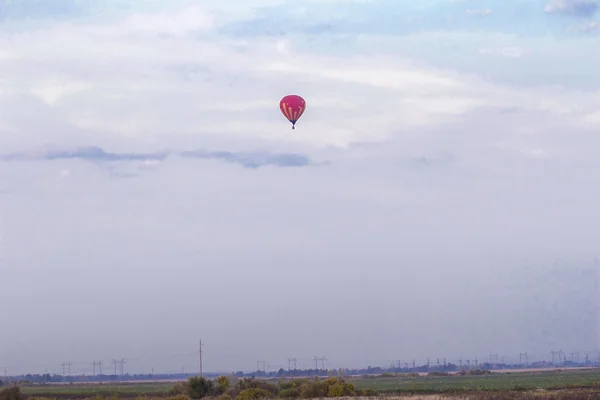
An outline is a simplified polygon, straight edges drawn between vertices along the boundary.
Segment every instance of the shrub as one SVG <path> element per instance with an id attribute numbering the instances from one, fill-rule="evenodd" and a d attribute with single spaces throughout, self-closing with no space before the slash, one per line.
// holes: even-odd
<path id="1" fill-rule="evenodd" d="M 327 397 L 343 397 L 344 395 L 344 388 L 342 384 L 340 383 L 335 383 L 337 384 L 330 385 L 328 389 Z"/>
<path id="2" fill-rule="evenodd" d="M 4 389 L 0 391 L 0 400 L 24 400 L 24 397 L 19 387 L 15 386 L 16 387 L 12 387 Z"/>
<path id="3" fill-rule="evenodd" d="M 216 380 L 217 386 L 219 393 L 219 394 L 223 394 L 228 390 L 230 386 L 230 382 L 227 376 L 219 376 Z"/>
<path id="4" fill-rule="evenodd" d="M 309 399 L 325 397 L 326 393 L 323 390 L 322 385 L 318 382 L 315 381 L 311 382 L 310 381 L 301 384 L 300 389 L 300 397 L 304 399 Z"/>
<path id="5" fill-rule="evenodd" d="M 300 397 L 300 389 L 297 387 L 293 387 L 295 388 L 282 389 L 279 394 L 280 399 L 281 398 L 296 398 Z"/>
<path id="6" fill-rule="evenodd" d="M 187 395 L 188 391 L 189 391 L 189 387 L 187 382 L 177 382 L 169 391 L 169 395 L 177 397 L 177 396 L 182 395 Z"/>
<path id="7" fill-rule="evenodd" d="M 179 395 L 172 396 L 167 398 L 167 400 L 190 400 L 192 399 L 188 396 L 184 394 L 177 394 Z"/>
<path id="8" fill-rule="evenodd" d="M 243 378 L 238 381 L 235 387 L 229 389 L 226 393 L 237 400 L 238 396 L 244 391 L 248 389 L 260 389 L 271 393 L 275 398 L 278 394 L 280 389 L 277 385 L 271 384 L 262 380 L 247 378 Z"/>
<path id="9" fill-rule="evenodd" d="M 378 394 L 376 390 L 368 388 L 364 389 L 360 389 L 356 390 L 356 394 L 357 396 L 366 397 L 376 397 Z"/>
<path id="10" fill-rule="evenodd" d="M 236 400 L 251 400 L 268 399 L 273 398 L 276 396 L 269 391 L 259 388 L 250 388 L 243 390 L 236 396 Z"/>
<path id="11" fill-rule="evenodd" d="M 280 390 L 296 389 L 300 390 L 299 389 L 303 383 L 311 382 L 307 379 L 294 379 L 287 382 L 281 382 L 280 385 Z"/>
<path id="12" fill-rule="evenodd" d="M 201 399 L 207 396 L 215 394 L 215 382 L 207 379 L 203 377 L 190 377 L 187 382 L 188 390 L 187 395 L 193 399 Z"/>
<path id="13" fill-rule="evenodd" d="M 444 377 L 449 376 L 451 375 L 447 372 L 439 371 L 432 371 L 427 374 L 427 376 L 438 377 Z"/>

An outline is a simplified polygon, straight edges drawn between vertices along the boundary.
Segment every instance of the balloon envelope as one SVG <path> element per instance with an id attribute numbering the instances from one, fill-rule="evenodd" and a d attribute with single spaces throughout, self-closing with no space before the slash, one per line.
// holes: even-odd
<path id="1" fill-rule="evenodd" d="M 304 99 L 300 96 L 296 95 L 287 95 L 281 99 L 280 104 L 280 109 L 283 114 L 292 124 L 292 129 L 295 129 L 295 124 L 298 120 L 303 114 L 306 108 L 306 103 Z"/>

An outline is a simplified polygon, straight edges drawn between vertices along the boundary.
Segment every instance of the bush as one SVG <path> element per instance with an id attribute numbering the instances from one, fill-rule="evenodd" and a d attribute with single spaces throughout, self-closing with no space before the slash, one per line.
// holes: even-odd
<path id="1" fill-rule="evenodd" d="M 308 379 L 294 379 L 287 382 L 284 382 L 280 383 L 280 388 L 283 392 L 283 390 L 294 389 L 300 389 L 301 385 L 305 383 L 310 382 Z"/>
<path id="2" fill-rule="evenodd" d="M 300 386 L 300 397 L 306 399 L 330 397 L 348 397 L 356 395 L 356 391 L 353 385 L 344 381 L 344 380 L 338 377 L 333 377 L 322 381 L 316 379 L 313 381 L 303 381 Z"/>
<path id="3" fill-rule="evenodd" d="M 376 390 L 368 388 L 364 389 L 360 389 L 356 390 L 356 394 L 357 396 L 366 397 L 374 397 L 378 396 L 378 392 Z"/>
<path id="4" fill-rule="evenodd" d="M 235 386 L 227 391 L 228 395 L 237 400 L 238 396 L 244 391 L 248 389 L 260 389 L 270 393 L 275 398 L 278 394 L 280 389 L 277 385 L 271 384 L 262 380 L 248 378 L 244 378 L 239 380 Z"/>
<path id="5" fill-rule="evenodd" d="M 449 376 L 451 375 L 447 372 L 437 371 L 432 371 L 427 374 L 427 376 L 438 377 L 444 377 Z"/>
<path id="6" fill-rule="evenodd" d="M 24 397 L 19 387 L 15 386 L 16 387 L 7 388 L 0 391 L 0 400 L 24 400 Z"/>
<path id="7" fill-rule="evenodd" d="M 273 398 L 276 396 L 269 391 L 259 388 L 250 388 L 243 390 L 236 396 L 236 400 L 251 400 L 268 399 Z"/>
<path id="8" fill-rule="evenodd" d="M 207 396 L 212 396 L 210 395 L 216 394 L 215 382 L 207 379 L 203 377 L 190 377 L 187 383 L 188 389 L 187 394 L 190 398 L 195 399 L 201 399 Z"/>
<path id="9" fill-rule="evenodd" d="M 300 389 L 297 387 L 293 387 L 295 388 L 282 389 L 279 394 L 280 399 L 281 398 L 296 398 L 300 397 Z"/>
<path id="10" fill-rule="evenodd" d="M 327 397 L 343 397 L 344 395 L 344 388 L 342 384 L 341 383 L 337 383 L 329 386 L 328 390 Z"/>
<path id="11" fill-rule="evenodd" d="M 192 399 L 188 396 L 184 394 L 177 394 L 179 395 L 172 396 L 166 399 L 169 400 L 190 400 Z"/>
<path id="12" fill-rule="evenodd" d="M 306 382 L 300 385 L 300 397 L 304 399 L 309 399 L 325 397 L 325 393 L 322 388 L 319 382 Z"/>
<path id="13" fill-rule="evenodd" d="M 224 394 L 228 390 L 230 386 L 230 382 L 227 376 L 219 376 L 216 380 L 217 386 L 219 393 L 220 394 Z"/>
<path id="14" fill-rule="evenodd" d="M 181 395 L 187 395 L 188 391 L 189 391 L 189 387 L 187 382 L 177 382 L 169 391 L 169 395 L 177 397 Z"/>

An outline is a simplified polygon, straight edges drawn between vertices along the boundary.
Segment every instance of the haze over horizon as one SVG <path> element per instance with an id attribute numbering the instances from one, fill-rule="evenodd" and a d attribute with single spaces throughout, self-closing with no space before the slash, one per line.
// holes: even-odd
<path id="1" fill-rule="evenodd" d="M 520 351 L 546 360 L 551 349 L 572 352 L 600 351 L 597 227 L 600 108 L 599 2 L 586 0 L 422 0 L 413 3 L 394 0 L 286 0 L 133 2 L 129 0 L 0 1 L 0 301 L 6 326 L 0 335 L 0 367 L 12 373 L 61 372 L 60 363 L 71 361 L 82 372 L 91 371 L 93 360 L 127 359 L 126 372 L 197 371 L 197 339 L 205 340 L 205 371 L 254 370 L 258 359 L 287 368 L 287 357 L 297 357 L 301 368 L 313 367 L 312 357 L 325 355 L 331 367 L 387 366 L 390 360 L 485 357 L 491 352 L 518 359 Z M 305 97 L 308 108 L 293 131 L 279 110 L 279 99 L 291 93 Z"/>

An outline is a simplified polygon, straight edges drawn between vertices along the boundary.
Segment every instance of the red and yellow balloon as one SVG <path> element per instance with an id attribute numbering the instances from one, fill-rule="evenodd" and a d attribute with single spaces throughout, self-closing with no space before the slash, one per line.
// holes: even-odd
<path id="1" fill-rule="evenodd" d="M 292 124 L 292 129 L 295 129 L 295 125 L 298 120 L 303 114 L 306 108 L 306 103 L 304 99 L 300 96 L 296 95 L 287 95 L 281 99 L 280 104 L 280 109 L 283 114 Z"/>

